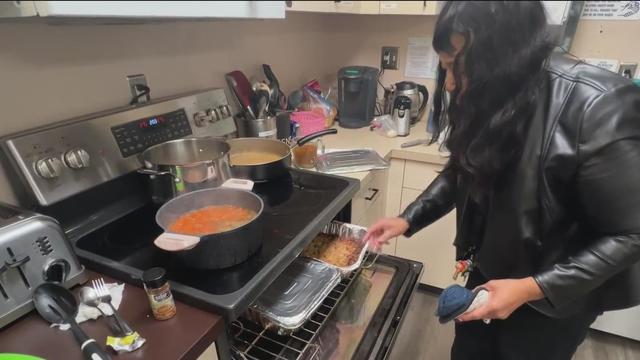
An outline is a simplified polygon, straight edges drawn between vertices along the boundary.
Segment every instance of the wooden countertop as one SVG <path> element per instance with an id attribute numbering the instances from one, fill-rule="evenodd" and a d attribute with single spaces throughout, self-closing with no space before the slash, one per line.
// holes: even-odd
<path id="1" fill-rule="evenodd" d="M 137 359 L 196 359 L 217 337 L 224 328 L 224 320 L 218 315 L 200 310 L 176 301 L 177 313 L 173 318 L 165 321 L 158 321 L 153 318 L 144 290 L 126 283 L 119 312 L 132 328 L 146 339 L 146 343 L 137 351 L 117 355 L 109 349 L 114 360 Z M 61 359 L 67 360 L 82 359 L 82 354 L 71 332 L 52 328 L 34 310 L 30 313 L 0 331 L 0 353 L 19 353 L 37 356 L 50 360 Z M 107 323 L 102 317 L 97 320 L 89 320 L 80 324 L 81 328 L 105 349 L 106 336 L 110 335 Z M 109 283 L 116 281 L 112 278 L 89 271 L 90 279 L 102 277 Z M 79 287 L 72 289 L 77 292 Z"/>

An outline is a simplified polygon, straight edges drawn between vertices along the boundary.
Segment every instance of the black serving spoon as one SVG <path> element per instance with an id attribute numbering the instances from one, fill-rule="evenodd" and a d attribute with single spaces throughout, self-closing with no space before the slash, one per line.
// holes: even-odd
<path id="1" fill-rule="evenodd" d="M 85 359 L 90 360 L 108 360 L 112 358 L 102 349 L 95 340 L 91 338 L 80 328 L 75 319 L 78 309 L 78 305 L 74 296 L 71 292 L 62 286 L 51 283 L 44 283 L 36 288 L 33 293 L 33 299 L 35 308 L 42 318 L 51 323 L 60 324 L 68 323 L 71 327 L 72 332 L 81 349 Z"/>

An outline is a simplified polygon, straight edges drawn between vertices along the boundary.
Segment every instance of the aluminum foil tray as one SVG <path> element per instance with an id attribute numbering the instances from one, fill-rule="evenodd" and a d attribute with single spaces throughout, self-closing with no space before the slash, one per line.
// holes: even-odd
<path id="1" fill-rule="evenodd" d="M 316 169 L 321 172 L 332 174 L 349 173 L 354 172 L 367 171 L 377 169 L 385 169 L 389 167 L 389 162 L 385 160 L 373 149 L 355 149 L 353 150 L 348 150 L 330 151 L 318 156 L 316 162 Z"/>
<path id="2" fill-rule="evenodd" d="M 346 266 L 341 267 L 328 263 L 326 264 L 337 268 L 340 272 L 343 278 L 347 277 L 352 272 L 361 267 L 369 248 L 368 244 L 364 242 L 364 238 L 367 232 L 366 228 L 352 224 L 333 221 L 324 227 L 322 231 L 323 234 L 331 235 L 350 238 L 358 242 L 361 246 L 360 252 L 356 261 Z M 326 263 L 320 259 L 315 259 L 314 259 L 324 263 Z"/>
<path id="3" fill-rule="evenodd" d="M 265 328 L 274 330 L 283 335 L 288 335 L 294 332 L 303 325 L 308 318 L 313 314 L 332 290 L 341 280 L 341 275 L 337 268 L 316 260 L 305 258 L 298 258 L 265 290 L 249 309 L 247 317 L 260 324 Z"/>

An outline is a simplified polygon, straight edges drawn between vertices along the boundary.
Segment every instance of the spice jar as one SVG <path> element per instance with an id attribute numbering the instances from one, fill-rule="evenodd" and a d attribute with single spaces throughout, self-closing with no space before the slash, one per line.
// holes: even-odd
<path id="1" fill-rule="evenodd" d="M 162 268 L 158 267 L 154 267 L 143 272 L 142 277 L 144 288 L 148 296 L 154 318 L 158 320 L 166 320 L 172 318 L 176 313 L 176 308 L 170 288 L 169 284 L 166 278 L 166 271 Z"/>

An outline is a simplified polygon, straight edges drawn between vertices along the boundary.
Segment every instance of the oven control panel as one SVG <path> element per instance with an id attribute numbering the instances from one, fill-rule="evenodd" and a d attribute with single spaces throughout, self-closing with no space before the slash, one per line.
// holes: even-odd
<path id="1" fill-rule="evenodd" d="M 172 140 L 191 135 L 193 134 L 184 109 L 181 109 L 164 114 L 155 115 L 136 120 L 110 128 L 116 141 L 122 156 L 127 157 L 137 154 L 149 147 L 167 141 Z"/>
<path id="2" fill-rule="evenodd" d="M 23 181 L 40 205 L 47 206 L 126 174 L 136 171 L 142 167 L 138 154 L 148 147 L 168 140 L 191 136 L 209 136 L 228 137 L 236 132 L 235 124 L 223 89 L 210 89 L 176 97 L 161 99 L 135 106 L 129 106 L 73 119 L 17 134 L 2 139 L 0 143 Z M 203 119 L 201 115 L 208 113 L 217 108 L 220 116 Z"/>

